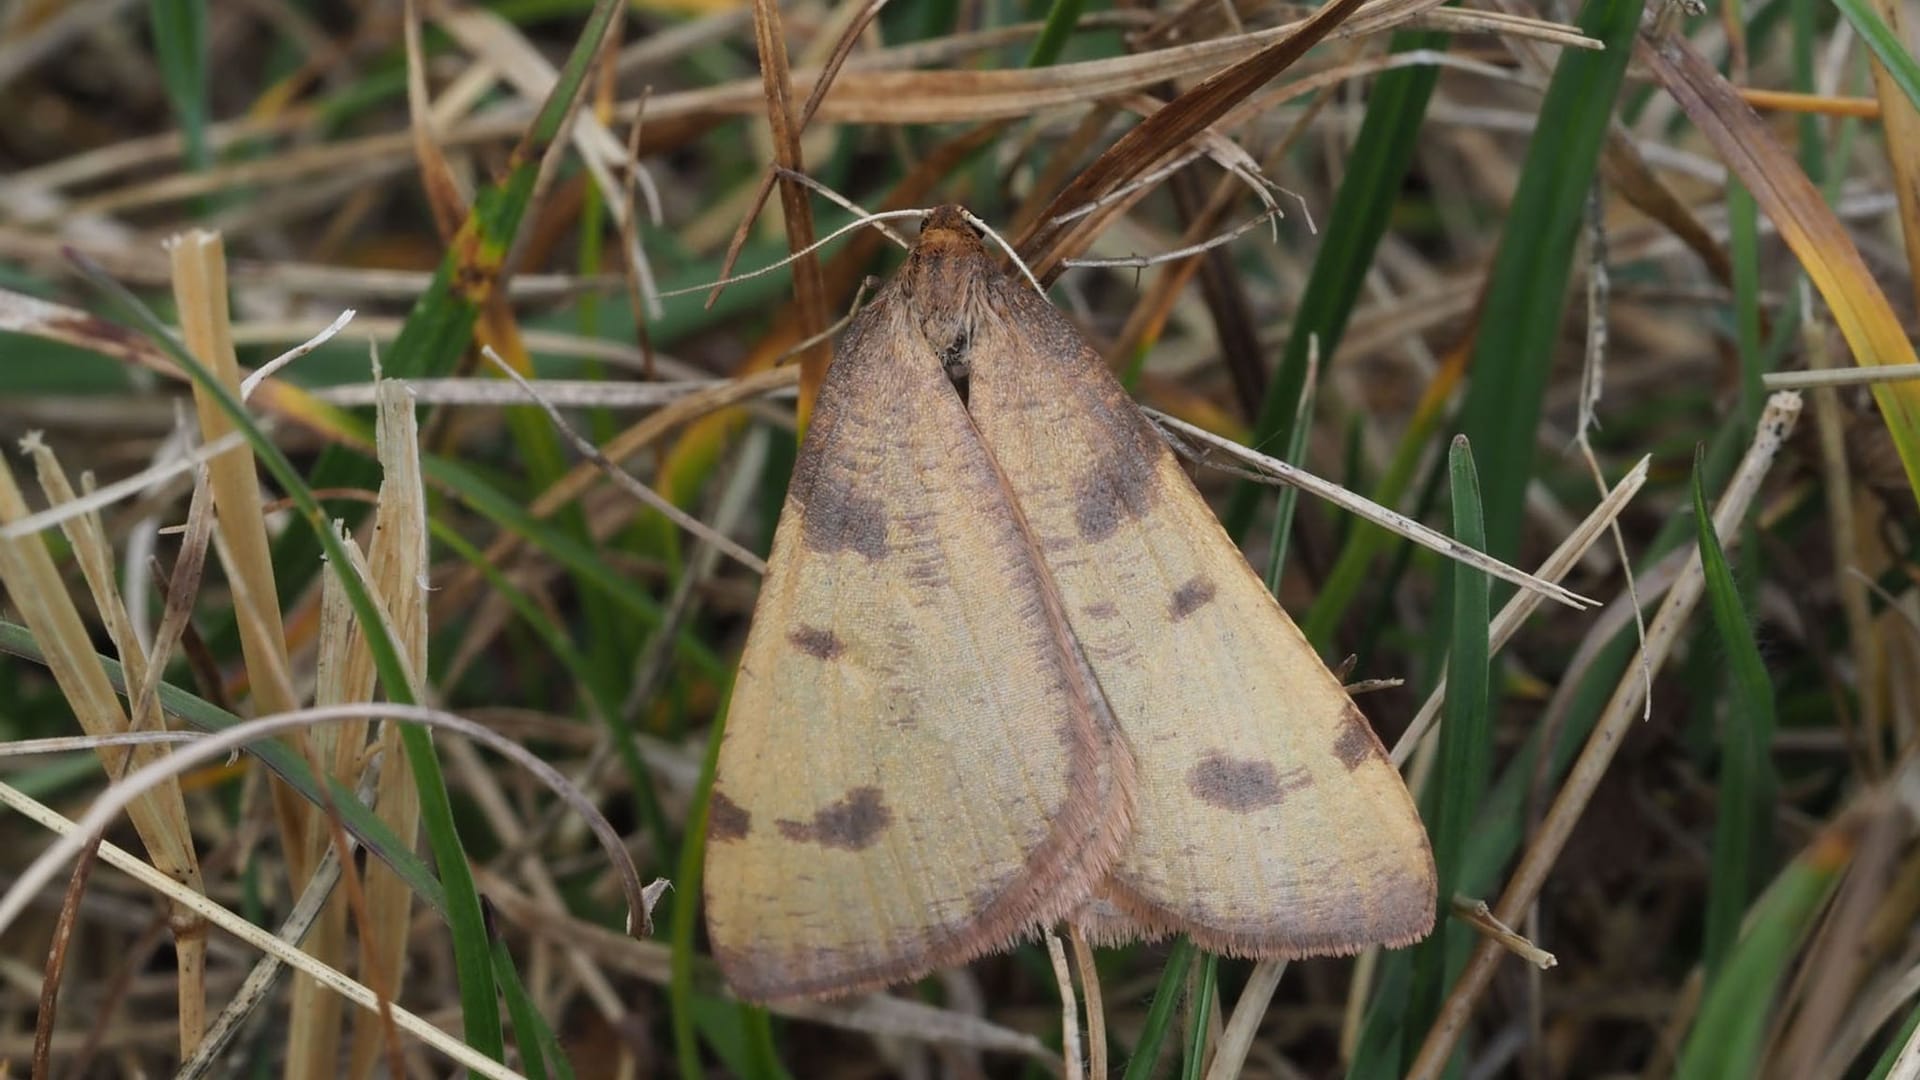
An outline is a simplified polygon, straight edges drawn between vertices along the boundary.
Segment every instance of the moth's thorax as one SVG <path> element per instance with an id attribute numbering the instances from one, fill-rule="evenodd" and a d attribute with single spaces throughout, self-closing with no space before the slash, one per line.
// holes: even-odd
<path id="1" fill-rule="evenodd" d="M 967 352 L 986 291 L 997 281 L 1000 273 L 979 237 L 956 207 L 940 207 L 930 214 L 899 278 L 901 294 L 916 325 L 933 351 L 941 357 L 950 375 L 960 379 L 967 374 Z"/>

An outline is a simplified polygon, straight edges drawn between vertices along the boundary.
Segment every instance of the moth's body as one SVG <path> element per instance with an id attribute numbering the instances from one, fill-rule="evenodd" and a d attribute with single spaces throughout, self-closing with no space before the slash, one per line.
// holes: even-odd
<path id="1" fill-rule="evenodd" d="M 906 265 L 852 324 L 824 383 L 776 538 L 723 741 L 706 884 L 715 953 L 736 989 L 755 998 L 837 992 L 903 979 L 998 948 L 1032 928 L 1071 915 L 1101 942 L 1185 931 L 1211 950 L 1286 958 L 1408 942 L 1426 934 L 1435 912 L 1432 860 L 1413 804 L 1370 727 L 1240 555 L 1169 450 L 1073 326 L 1027 284 L 1004 277 L 956 210 L 935 211 Z M 883 817 L 888 821 L 841 854 L 818 825 Z M 964 404 L 948 376 L 965 373 Z"/>

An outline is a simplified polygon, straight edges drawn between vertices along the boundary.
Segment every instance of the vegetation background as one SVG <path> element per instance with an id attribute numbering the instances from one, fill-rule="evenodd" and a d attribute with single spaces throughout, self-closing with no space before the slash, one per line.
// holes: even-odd
<path id="1" fill-rule="evenodd" d="M 1920 1075 L 1920 852 L 1913 844 L 1920 624 L 1914 549 L 1920 413 L 1912 340 L 1920 250 L 1920 14 L 1900 0 L 1725 0 L 1705 12 L 1654 0 L 1236 2 L 511 0 L 490 3 L 18 0 L 0 10 L 0 535 L 1 1061 L 32 1076 L 446 1074 L 456 1063 L 495 1075 L 1026 1076 L 1902 1076 Z M 1607 604 L 1489 625 L 1515 592 L 1353 516 L 1207 467 L 1196 473 L 1251 557 L 1409 766 L 1454 912 L 1430 942 L 1393 954 L 1263 965 L 1197 954 L 1182 942 L 1098 953 L 1093 971 L 1035 945 L 875 998 L 760 1011 L 729 999 L 703 952 L 697 884 L 714 734 L 795 448 L 794 384 L 809 394 L 862 280 L 899 260 L 868 228 L 719 294 L 664 294 L 772 263 L 853 219 L 796 172 L 871 210 L 961 201 L 1002 229 L 1147 405 L 1323 475 Z M 634 479 L 617 483 L 479 350 L 487 345 Z M 241 757 L 198 734 L 294 713 Z M 330 341 L 296 350 L 350 307 L 358 314 Z M 649 904 L 651 936 L 621 932 Z"/>

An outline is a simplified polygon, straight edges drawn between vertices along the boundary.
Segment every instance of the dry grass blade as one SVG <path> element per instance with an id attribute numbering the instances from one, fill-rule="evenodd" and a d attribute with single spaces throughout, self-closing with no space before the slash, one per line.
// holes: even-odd
<path id="1" fill-rule="evenodd" d="M 416 700 L 429 700 L 428 688 L 418 682 L 427 670 L 428 621 L 426 587 L 429 566 L 426 498 L 420 468 L 419 434 L 413 401 L 402 382 L 383 383 L 377 406 L 377 446 L 382 472 L 374 538 L 368 553 L 367 585 L 389 621 L 388 631 L 417 682 L 411 689 Z M 382 864 L 367 870 L 367 924 L 360 933 L 376 943 L 361 949 L 369 983 L 397 996 L 404 975 L 413 897 L 406 882 Z M 420 815 L 419 790 L 404 763 L 406 755 L 397 723 L 383 723 L 374 747 L 384 763 L 379 777 L 374 808 L 400 838 L 411 841 L 418 835 Z M 349 1063 L 350 1076 L 367 1076 L 385 1040 L 384 1028 L 366 1019 L 356 1025 Z"/>
<path id="2" fill-rule="evenodd" d="M 828 60 L 815 80 L 797 120 L 797 130 L 804 132 L 817 113 L 823 100 L 860 37 L 889 0 L 867 0 L 840 35 Z M 796 180 L 805 173 L 795 170 L 790 174 L 780 163 L 763 174 L 721 261 L 719 276 L 722 283 L 714 286 L 707 299 L 709 307 L 718 298 L 747 240 L 752 225 L 765 205 L 777 179 Z"/>
<path id="3" fill-rule="evenodd" d="M 144 687 L 158 676 L 134 630 L 115 577 L 112 548 L 97 511 L 88 507 L 62 524 L 93 600 L 130 682 Z M 199 1045 L 204 1029 L 206 943 L 204 922 L 177 912 L 173 929 L 180 981 L 178 992 L 181 1045 L 183 1050 Z M 22 444 L 34 461 L 37 477 L 50 503 L 61 508 L 80 502 L 56 456 L 37 436 L 30 435 Z M 166 722 L 153 694 L 134 698 L 129 731 L 164 731 Z M 172 822 L 191 859 L 194 848 L 187 821 L 180 819 Z M 91 475 L 82 480 L 92 495 Z"/>
<path id="4" fill-rule="evenodd" d="M 792 107 L 793 86 L 788 67 L 787 44 L 777 0 L 753 0 L 755 43 L 760 58 L 766 110 L 772 137 L 776 165 L 796 173 L 806 171 L 799 137 L 806 121 Z M 809 254 L 796 261 L 793 274 L 795 303 L 802 338 L 818 334 L 828 323 L 825 283 L 818 260 Z M 791 253 L 800 254 L 813 244 L 814 230 L 810 203 L 804 186 L 784 178 L 779 183 L 784 223 Z M 822 379 L 833 350 L 824 342 L 802 352 L 799 413 L 803 424 Z"/>
<path id="5" fill-rule="evenodd" d="M 265 513 L 253 450 L 241 449 L 208 462 L 222 548 L 234 557 L 225 568 L 237 587 L 262 600 L 243 613 L 239 627 L 242 651 L 256 705 L 263 712 L 283 712 L 299 705 L 283 675 L 289 668 L 285 631 L 279 609 Z M 238 392 L 240 376 L 230 330 L 224 246 L 218 235 L 195 229 L 170 241 L 175 296 L 185 345 L 230 391 Z M 307 876 L 305 836 L 309 822 L 308 807 L 276 780 L 272 787 L 276 817 L 288 852 L 291 881 L 296 888 L 303 886 Z M 236 431 L 212 396 L 196 385 L 194 392 L 201 439 L 211 446 Z"/>
<path id="6" fill-rule="evenodd" d="M 91 734 L 112 734 L 130 729 L 129 719 L 96 657 L 85 627 L 39 534 L 20 538 L 0 538 L 0 582 L 45 653 L 50 670 L 82 728 Z M 146 794 L 129 809 L 136 829 L 158 869 L 195 893 L 205 891 L 182 794 L 177 783 L 167 783 Z M 180 993 L 180 1051 L 184 1056 L 199 1042 L 204 1014 L 204 928 L 185 910 L 175 910 L 175 934 L 182 938 Z M 98 755 L 110 776 L 161 758 L 160 751 L 150 746 L 131 749 L 103 748 Z M 0 456 L 0 524 L 24 518 L 27 508 L 10 468 Z"/>
<path id="7" fill-rule="evenodd" d="M 443 243 L 453 239 L 466 215 L 466 198 L 443 151 L 436 142 L 433 128 L 432 103 L 426 82 L 426 61 L 421 42 L 421 20 L 416 0 L 406 0 L 403 11 L 407 98 L 411 122 L 409 130 L 413 152 L 432 215 Z"/>
<path id="8" fill-rule="evenodd" d="M 1476 567 L 1497 578 L 1579 610 L 1598 606 L 1597 602 L 1487 556 L 1419 522 L 1278 459 L 1260 453 L 1194 425 L 1162 413 L 1148 411 L 1153 420 L 1169 432 L 1230 458 L 1242 466 L 1241 474 L 1263 482 L 1287 484 L 1318 497 L 1445 556 Z"/>
<path id="9" fill-rule="evenodd" d="M 378 1007 L 372 993 L 337 969 L 321 964 L 300 950 L 181 884 L 125 850 L 104 841 L 99 848 L 99 858 L 175 904 L 190 905 L 198 916 L 245 943 L 317 979 L 343 997 L 368 1010 Z M 495 1080 L 526 1080 L 522 1075 L 468 1048 L 465 1044 L 418 1016 L 395 1006 L 396 1017 L 406 1031 L 460 1065 Z M 66 840 L 78 834 L 78 824 L 11 786 L 0 782 L 0 802 Z"/>
<path id="10" fill-rule="evenodd" d="M 1151 168 L 1176 147 L 1181 146 L 1298 59 L 1361 6 L 1361 0 L 1332 0 L 1290 33 L 1246 59 L 1205 80 L 1133 128 L 1063 189 L 1017 240 L 1019 251 L 1046 283 L 1058 275 L 1059 261 L 1072 253 L 1061 248 L 1067 229 L 1055 221 L 1059 216 L 1095 200 Z"/>
<path id="11" fill-rule="evenodd" d="M 1533 903 L 1604 774 L 1628 726 L 1637 721 L 1648 686 L 1634 669 L 1622 679 L 1507 885 L 1493 913 L 1503 924 L 1516 924 Z M 1733 534 L 1801 410 L 1799 395 L 1781 392 L 1768 402 L 1752 444 L 1714 512 L 1715 529 L 1722 535 Z M 1483 941 L 1450 991 L 1408 1074 L 1426 1080 L 1441 1075 L 1458 1039 L 1464 1034 L 1472 1008 L 1489 982 L 1502 951 L 1497 943 Z M 1644 650 L 1649 666 L 1657 670 L 1677 643 L 1705 586 L 1697 550 L 1689 555 L 1685 570 L 1669 592 L 1650 626 Z"/>

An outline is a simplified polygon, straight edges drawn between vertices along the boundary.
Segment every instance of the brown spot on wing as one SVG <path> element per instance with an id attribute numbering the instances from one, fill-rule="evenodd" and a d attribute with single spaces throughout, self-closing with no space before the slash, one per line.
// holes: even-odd
<path id="1" fill-rule="evenodd" d="M 1216 585 L 1206 575 L 1196 575 L 1178 588 L 1174 593 L 1171 600 L 1169 610 L 1170 617 L 1175 621 L 1182 620 L 1214 599 L 1216 594 Z"/>
<path id="2" fill-rule="evenodd" d="M 840 656 L 845 648 L 844 642 L 831 630 L 805 625 L 798 625 L 788 634 L 788 641 L 801 651 L 822 661 L 831 661 Z"/>
<path id="3" fill-rule="evenodd" d="M 712 796 L 709 810 L 708 837 L 710 842 L 739 840 L 747 836 L 750 830 L 751 816 L 749 812 L 722 793 L 715 790 Z"/>
<path id="4" fill-rule="evenodd" d="M 1120 613 L 1116 604 L 1110 601 L 1100 601 L 1083 607 L 1083 612 L 1090 617 L 1103 621 L 1117 617 Z"/>
<path id="5" fill-rule="evenodd" d="M 855 491 L 848 477 L 827 474 L 823 471 L 802 500 L 802 540 L 811 551 L 824 554 L 847 550 L 855 551 L 872 560 L 882 559 L 888 554 L 886 510 L 879 500 Z"/>
<path id="6" fill-rule="evenodd" d="M 1333 748 L 1335 754 L 1350 773 L 1363 763 L 1381 752 L 1382 748 L 1367 719 L 1356 707 L 1349 703 L 1343 716 L 1340 731 Z"/>
<path id="7" fill-rule="evenodd" d="M 1201 801 L 1221 809 L 1243 814 L 1278 805 L 1290 791 L 1311 785 L 1312 777 L 1303 771 L 1294 771 L 1284 779 L 1271 762 L 1257 759 L 1235 759 L 1220 751 L 1212 751 L 1190 770 L 1187 779 L 1188 788 Z"/>
<path id="8" fill-rule="evenodd" d="M 872 845 L 892 821 L 891 810 L 885 805 L 880 788 L 864 786 L 849 790 L 844 797 L 816 811 L 810 824 L 781 818 L 776 823 L 782 835 L 791 841 L 816 843 L 820 846 L 852 851 L 862 850 Z"/>

